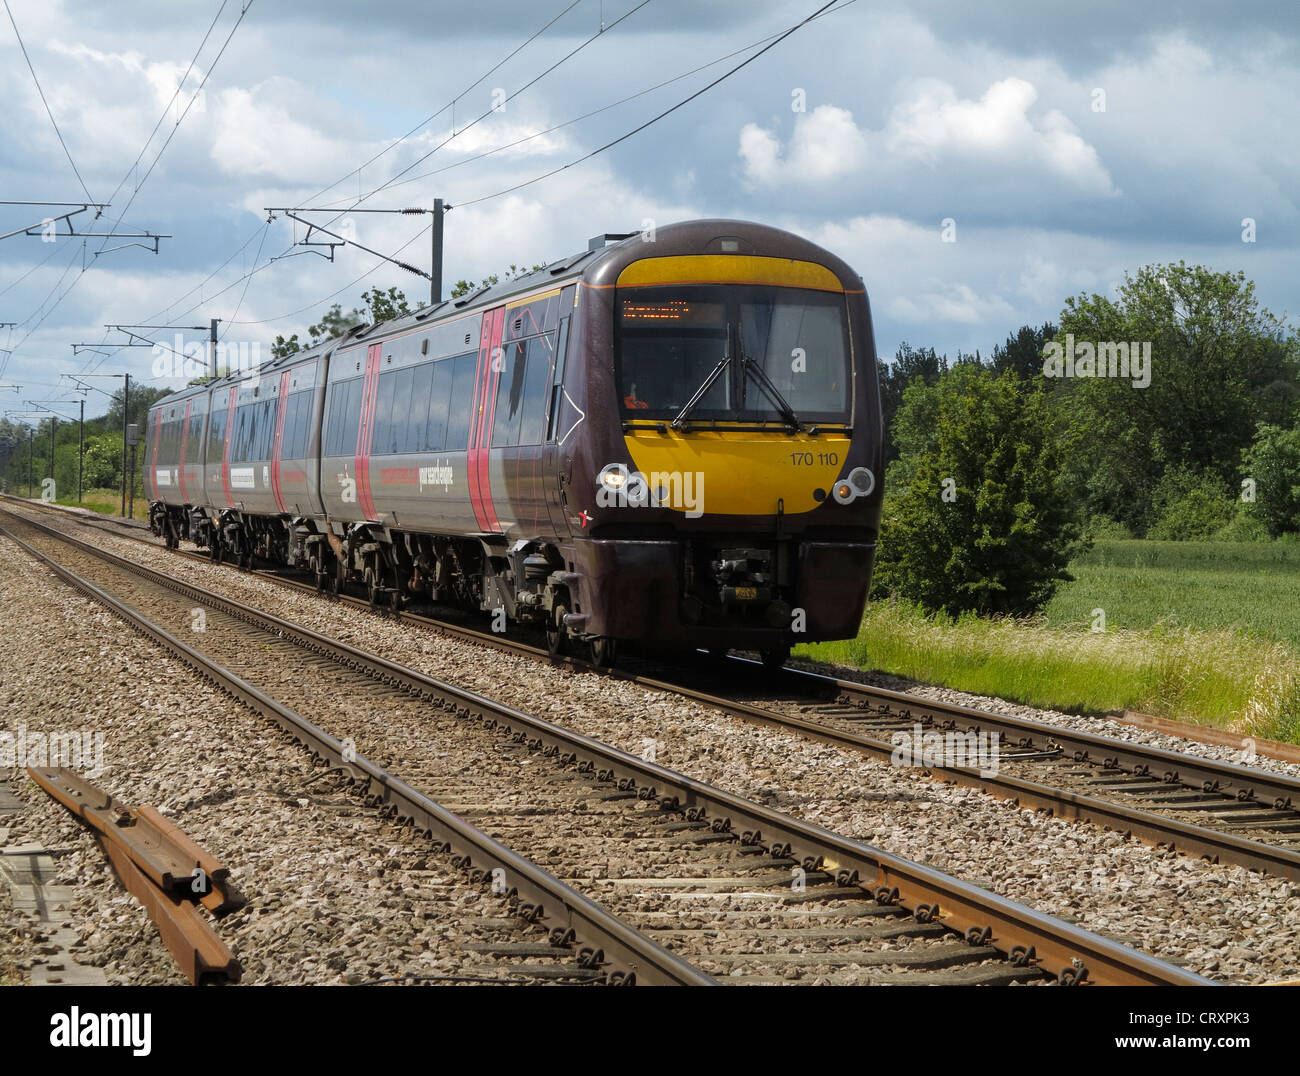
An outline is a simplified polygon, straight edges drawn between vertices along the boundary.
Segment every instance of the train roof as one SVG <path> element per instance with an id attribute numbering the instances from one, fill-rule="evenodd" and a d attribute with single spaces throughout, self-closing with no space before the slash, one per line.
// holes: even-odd
<path id="1" fill-rule="evenodd" d="M 835 255 L 808 240 L 784 230 L 755 222 L 727 219 L 700 219 L 665 225 L 654 230 L 652 239 L 642 239 L 643 232 L 605 233 L 590 239 L 586 250 L 559 259 L 515 278 L 477 289 L 464 296 L 421 307 L 413 312 L 379 324 L 359 324 L 340 336 L 262 364 L 253 371 L 236 372 L 165 398 L 169 402 L 219 386 L 237 384 L 256 374 L 260 376 L 322 355 L 339 347 L 373 337 L 378 339 L 489 307 L 548 285 L 561 286 L 581 277 L 587 283 L 607 285 L 614 283 L 622 269 L 632 262 L 648 256 L 645 247 L 652 244 L 658 256 L 723 253 L 818 261 L 834 272 L 846 289 L 863 289 L 863 282 L 855 271 Z"/>

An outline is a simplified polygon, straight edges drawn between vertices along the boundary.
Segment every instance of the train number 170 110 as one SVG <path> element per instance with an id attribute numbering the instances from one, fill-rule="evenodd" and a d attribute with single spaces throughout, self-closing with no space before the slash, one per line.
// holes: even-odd
<path id="1" fill-rule="evenodd" d="M 818 464 L 830 466 L 837 466 L 839 462 L 838 454 L 833 452 L 792 452 L 791 457 L 792 464 L 796 466 Z"/>

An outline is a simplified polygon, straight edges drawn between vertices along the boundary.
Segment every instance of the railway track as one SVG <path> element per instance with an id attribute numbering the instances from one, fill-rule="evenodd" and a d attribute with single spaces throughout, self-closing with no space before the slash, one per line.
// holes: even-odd
<path id="1" fill-rule="evenodd" d="M 1032 809 L 1126 833 L 1138 839 L 1217 863 L 1235 865 L 1294 880 L 1300 878 L 1300 780 L 1281 774 L 956 705 L 793 668 L 770 672 L 755 662 L 734 656 L 717 663 L 673 664 L 631 656 L 612 674 L 647 688 L 682 695 L 748 722 L 769 725 L 879 759 L 897 760 L 900 741 L 937 736 L 946 741 L 937 758 L 915 754 L 916 769 L 937 780 L 979 789 Z M 591 667 L 577 657 L 551 658 L 542 647 L 420 613 L 402 612 L 401 620 L 536 660 L 562 660 L 581 669 Z M 949 764 L 946 740 L 954 734 L 986 737 L 995 754 L 994 765 Z M 312 593 L 315 587 L 277 573 L 260 573 L 280 585 Z M 73 517 L 79 522 L 151 544 L 162 544 L 134 534 L 122 535 L 100 521 Z M 367 609 L 368 601 L 344 594 L 338 600 Z M 200 554 L 182 550 L 179 555 L 206 561 Z"/>
<path id="2" fill-rule="evenodd" d="M 575 959 L 570 974 L 610 981 L 763 983 L 767 982 L 998 983 L 1054 979 L 1064 984 L 1206 984 L 1208 980 L 956 879 L 699 782 L 542 720 L 109 553 L 34 520 L 2 513 L 0 524 L 34 556 L 289 732 L 361 787 L 370 803 L 422 829 L 486 884 L 516 892 L 525 918 L 549 932 L 544 942 L 502 942 L 483 959 Z M 204 611 L 204 629 L 183 642 L 171 629 L 193 626 L 195 609 Z"/>

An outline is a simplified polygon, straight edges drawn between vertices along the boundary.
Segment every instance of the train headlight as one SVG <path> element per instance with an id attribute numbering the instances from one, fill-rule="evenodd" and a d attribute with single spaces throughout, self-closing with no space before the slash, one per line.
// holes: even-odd
<path id="1" fill-rule="evenodd" d="M 628 472 L 622 464 L 610 464 L 603 468 L 599 475 L 599 481 L 601 485 L 613 491 L 621 489 L 628 482 Z"/>
<path id="2" fill-rule="evenodd" d="M 869 495 L 874 489 L 875 485 L 874 473 L 870 469 L 862 467 L 858 467 L 853 469 L 845 479 L 836 483 L 832 490 L 832 495 L 838 504 L 846 505 L 861 497 Z"/>
<path id="3" fill-rule="evenodd" d="M 850 472 L 847 480 L 854 489 L 857 496 L 867 496 L 874 490 L 876 480 L 874 474 L 870 469 L 863 467 L 857 467 Z"/>

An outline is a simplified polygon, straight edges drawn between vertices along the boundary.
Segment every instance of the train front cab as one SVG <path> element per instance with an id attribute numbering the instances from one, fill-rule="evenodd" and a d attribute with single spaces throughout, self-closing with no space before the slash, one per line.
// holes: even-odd
<path id="1" fill-rule="evenodd" d="M 786 233 L 749 226 L 737 236 L 711 234 L 697 222 L 676 236 L 663 229 L 652 249 L 635 250 L 635 240 L 590 272 L 581 296 L 590 355 L 605 349 L 614 362 L 591 362 L 587 387 L 591 414 L 615 414 L 615 421 L 594 422 L 575 456 L 574 493 L 583 491 L 581 538 L 571 544 L 573 571 L 584 601 L 569 623 L 589 637 L 641 639 L 669 646 L 759 650 L 770 663 L 783 662 L 792 643 L 856 636 L 867 596 L 880 516 L 881 437 L 870 314 L 862 281 L 837 258 Z"/>

